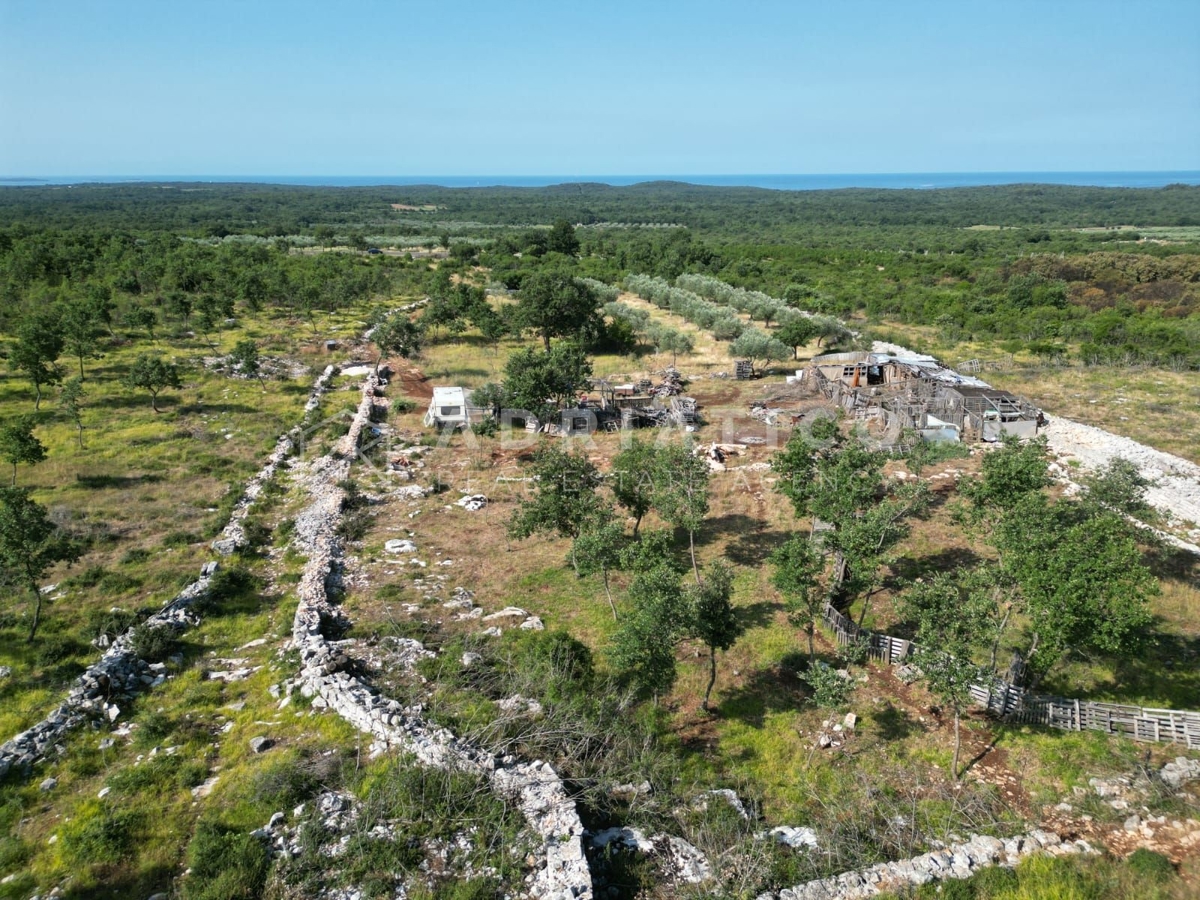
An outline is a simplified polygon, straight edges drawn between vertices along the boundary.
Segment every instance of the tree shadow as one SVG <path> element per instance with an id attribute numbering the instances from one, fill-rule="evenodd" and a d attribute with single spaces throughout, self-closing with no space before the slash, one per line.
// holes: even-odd
<path id="1" fill-rule="evenodd" d="M 923 732 L 927 729 L 918 722 L 906 711 L 887 701 L 885 706 L 880 710 L 871 713 L 871 718 L 875 732 L 881 740 L 889 742 L 903 740 L 915 734 Z"/>
<path id="2" fill-rule="evenodd" d="M 152 484 L 162 482 L 164 477 L 154 474 L 127 475 L 90 474 L 77 473 L 75 477 L 76 483 L 81 487 L 88 489 L 125 489 L 144 484 Z"/>
<path id="3" fill-rule="evenodd" d="M 1169 579 L 1190 582 L 1200 581 L 1200 560 L 1192 552 L 1160 542 L 1150 548 L 1145 555 L 1145 561 L 1154 576 L 1159 579 Z"/>
<path id="4" fill-rule="evenodd" d="M 800 653 L 789 653 L 775 665 L 752 672 L 739 687 L 725 690 L 716 712 L 721 718 L 734 719 L 756 728 L 762 728 L 768 713 L 799 710 L 811 694 L 806 684 L 799 678 L 799 674 L 807 665 L 807 655 Z"/>
<path id="5" fill-rule="evenodd" d="M 903 556 L 892 564 L 893 578 L 905 583 L 920 577 L 927 577 L 944 572 L 949 572 L 973 567 L 981 561 L 981 557 L 969 548 L 945 548 L 935 553 L 915 558 Z"/>
<path id="6" fill-rule="evenodd" d="M 964 775 L 985 759 L 998 745 L 1001 739 L 999 733 L 994 733 L 991 741 L 982 749 L 969 760 L 966 763 L 962 771 L 962 775 Z"/>
<path id="7" fill-rule="evenodd" d="M 744 628 L 767 627 L 773 623 L 777 604 L 764 601 L 735 607 L 734 613 L 738 621 Z"/>
<path id="8" fill-rule="evenodd" d="M 1186 636 L 1162 630 L 1162 620 L 1158 619 L 1145 633 L 1138 645 L 1124 653 L 1075 657 L 1093 673 L 1097 664 L 1108 667 L 1110 672 L 1091 682 L 1086 689 L 1081 690 L 1070 670 L 1058 670 L 1039 687 L 1039 693 L 1057 693 L 1082 699 L 1094 698 L 1132 705 L 1165 706 L 1182 709 L 1200 709 L 1200 636 Z"/>
<path id="9" fill-rule="evenodd" d="M 763 531 L 745 531 L 726 546 L 725 555 L 730 562 L 740 566 L 755 567 L 763 565 L 774 551 L 790 537 L 789 533 L 779 530 L 767 530 Z"/>
<path id="10" fill-rule="evenodd" d="M 696 546 L 703 546 L 711 544 L 721 535 L 730 535 L 735 536 L 740 540 L 751 536 L 762 527 L 762 520 L 740 513 L 731 513 L 706 519 L 696 534 Z"/>

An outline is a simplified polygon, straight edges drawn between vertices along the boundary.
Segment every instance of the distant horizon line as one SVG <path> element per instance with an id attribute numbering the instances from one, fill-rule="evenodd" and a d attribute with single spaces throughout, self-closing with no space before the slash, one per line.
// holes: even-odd
<path id="1" fill-rule="evenodd" d="M 439 174 L 404 175 L 258 174 L 178 174 L 0 175 L 0 186 L 73 186 L 93 184 L 249 184 L 322 187 L 407 187 L 432 186 L 451 188 L 492 187 L 547 187 L 572 184 L 601 184 L 615 188 L 662 181 L 713 187 L 745 187 L 784 190 L 812 190 L 850 188 L 888 188 L 925 189 L 1040 184 L 1105 187 L 1163 187 L 1174 182 L 1200 186 L 1200 169 L 1096 170 L 995 170 L 928 172 L 793 173 L 673 173 L 508 175 L 488 174 L 453 175 Z"/>
<path id="2" fill-rule="evenodd" d="M 52 178 L 107 178 L 144 179 L 164 177 L 188 177 L 221 178 L 248 177 L 257 178 L 276 177 L 289 178 L 312 177 L 363 178 L 375 177 L 398 178 L 455 178 L 496 177 L 517 178 L 648 177 L 818 177 L 881 176 L 1023 174 L 1149 174 L 1200 173 L 1200 169 L 1165 168 L 1161 169 L 965 169 L 894 171 L 718 171 L 675 173 L 634 172 L 610 172 L 599 174 L 570 174 L 559 172 L 519 173 L 500 173 L 490 172 L 401 174 L 325 172 L 280 173 L 276 172 L 194 173 L 41 173 L 29 175 L 0 174 L 0 180 L 42 180 Z"/>

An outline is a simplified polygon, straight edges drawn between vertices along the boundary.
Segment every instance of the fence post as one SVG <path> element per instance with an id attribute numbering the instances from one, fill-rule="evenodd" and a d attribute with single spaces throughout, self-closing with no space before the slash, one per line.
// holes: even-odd
<path id="1" fill-rule="evenodd" d="M 1080 707 L 1080 703 L 1078 699 L 1074 699 L 1074 710 L 1076 726 L 1076 731 L 1082 731 L 1082 725 Z"/>

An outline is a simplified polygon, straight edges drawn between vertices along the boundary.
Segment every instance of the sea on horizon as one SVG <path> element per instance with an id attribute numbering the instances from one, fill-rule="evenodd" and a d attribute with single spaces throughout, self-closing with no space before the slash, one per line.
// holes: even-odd
<path id="1" fill-rule="evenodd" d="M 1156 188 L 1172 184 L 1200 185 L 1200 170 L 1145 172 L 1011 172 L 807 174 L 649 175 L 441 176 L 367 176 L 197 175 L 0 177 L 0 186 L 63 186 L 85 184 L 162 183 L 247 183 L 301 186 L 338 186 L 347 187 L 432 185 L 453 188 L 497 186 L 540 187 L 569 183 L 602 183 L 617 187 L 656 181 L 673 181 L 706 186 L 751 187 L 778 190 L 821 190 L 855 188 L 926 189 L 1024 184 L 1044 184 L 1105 187 Z"/>

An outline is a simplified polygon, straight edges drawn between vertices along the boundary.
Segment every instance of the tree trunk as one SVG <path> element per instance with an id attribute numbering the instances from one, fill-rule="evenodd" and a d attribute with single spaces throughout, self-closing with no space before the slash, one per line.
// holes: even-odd
<path id="1" fill-rule="evenodd" d="M 27 640 L 27 643 L 32 643 L 40 623 L 40 617 L 42 605 L 42 595 L 35 581 L 30 579 L 30 588 L 33 593 L 35 601 L 35 607 L 33 620 Z"/>
<path id="2" fill-rule="evenodd" d="M 84 447 L 83 433 L 84 429 L 81 423 L 77 423 L 77 432 L 78 430 L 77 438 L 80 450 L 82 451 Z"/>
<path id="3" fill-rule="evenodd" d="M 79 356 L 79 360 L 80 380 L 82 384 L 84 377 L 84 358 L 82 352 Z"/>
<path id="4" fill-rule="evenodd" d="M 635 525 L 632 536 L 636 540 L 638 536 L 642 516 L 637 516 L 635 520 Z"/>
<path id="5" fill-rule="evenodd" d="M 34 381 L 36 394 L 35 399 L 35 411 L 40 409 L 40 402 L 42 398 L 42 394 L 40 382 Z"/>
<path id="6" fill-rule="evenodd" d="M 699 573 L 695 554 L 694 539 L 694 531 L 689 529 L 689 548 L 694 575 L 697 585 L 701 584 L 701 579 Z"/>
<path id="7" fill-rule="evenodd" d="M 710 675 L 702 704 L 702 710 L 709 711 L 709 700 L 716 678 L 716 649 L 715 645 L 710 645 Z"/>
<path id="8" fill-rule="evenodd" d="M 815 650 L 814 641 L 815 625 L 811 620 L 806 629 L 808 638 L 809 655 L 810 663 L 815 660 Z"/>
<path id="9" fill-rule="evenodd" d="M 991 651 L 991 659 L 990 663 L 992 675 L 996 675 L 998 650 L 1005 627 L 1011 614 L 1011 606 L 1009 606 L 998 628 L 997 633 Z"/>
<path id="10" fill-rule="evenodd" d="M 614 621 L 618 621 L 618 616 L 613 597 L 610 588 L 608 570 L 606 566 L 602 571 L 603 582 L 607 597 L 609 603 L 613 614 Z"/>
<path id="11" fill-rule="evenodd" d="M 959 781 L 959 765 L 961 742 L 960 711 L 956 706 L 954 717 L 955 741 L 952 765 L 952 771 L 955 782 Z"/>
<path id="12" fill-rule="evenodd" d="M 160 413 L 156 403 L 156 393 L 152 393 L 152 408 L 155 413 Z"/>

